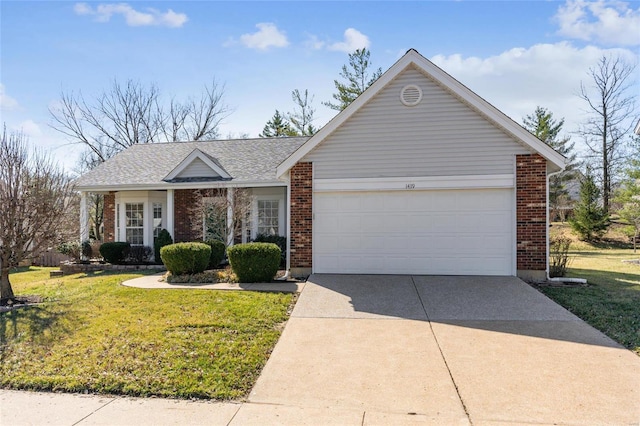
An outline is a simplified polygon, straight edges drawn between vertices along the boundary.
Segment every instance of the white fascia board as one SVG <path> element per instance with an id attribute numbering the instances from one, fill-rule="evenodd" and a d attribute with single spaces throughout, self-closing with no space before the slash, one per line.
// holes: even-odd
<path id="1" fill-rule="evenodd" d="M 317 133 L 313 136 L 277 167 L 277 177 L 281 177 L 285 173 L 347 120 L 360 108 L 409 66 L 413 65 L 464 102 L 533 150 L 539 153 L 554 165 L 553 169 L 562 170 L 565 166 L 565 158 L 526 130 L 510 118 L 476 94 L 457 80 L 414 50 L 412 48 L 363 93 L 344 110 L 339 113 Z"/>
<path id="2" fill-rule="evenodd" d="M 513 188 L 515 184 L 515 177 L 511 174 L 502 174 L 498 175 L 478 175 L 411 177 L 371 178 L 336 179 L 314 179 L 314 192 L 372 191 L 397 191 L 422 190 L 467 189 L 476 189 Z"/>
<path id="3" fill-rule="evenodd" d="M 163 179 L 169 181 L 175 178 L 188 166 L 197 158 L 201 160 L 217 174 L 221 177 L 228 179 L 232 177 L 229 174 L 217 164 L 210 159 L 207 155 L 203 153 L 200 149 L 196 148 L 186 157 Z"/>
<path id="4" fill-rule="evenodd" d="M 171 183 L 140 185 L 111 185 L 89 186 L 76 187 L 75 189 L 79 191 L 94 192 L 127 191 L 136 191 L 141 190 L 145 191 L 156 190 L 181 189 L 200 189 L 223 188 L 245 188 L 268 187 L 286 187 L 287 183 L 280 180 L 272 181 L 254 181 L 234 182 L 230 181 L 216 182 L 191 182 Z"/>

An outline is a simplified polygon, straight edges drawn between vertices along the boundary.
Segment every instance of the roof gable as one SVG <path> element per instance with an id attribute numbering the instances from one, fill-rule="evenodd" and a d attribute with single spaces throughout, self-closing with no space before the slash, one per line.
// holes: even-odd
<path id="1" fill-rule="evenodd" d="M 231 177 L 215 158 L 208 155 L 196 148 L 175 167 L 163 180 L 169 182 L 173 182 L 197 179 L 200 180 L 217 180 L 230 179 Z"/>
<path id="2" fill-rule="evenodd" d="M 317 133 L 278 166 L 276 175 L 280 178 L 292 167 L 332 134 L 374 97 L 409 67 L 415 68 L 480 114 L 527 147 L 540 154 L 549 161 L 551 171 L 557 171 L 564 168 L 564 157 L 551 148 L 465 86 L 414 50 L 411 49 L 360 96 L 345 109 L 339 113 Z"/>

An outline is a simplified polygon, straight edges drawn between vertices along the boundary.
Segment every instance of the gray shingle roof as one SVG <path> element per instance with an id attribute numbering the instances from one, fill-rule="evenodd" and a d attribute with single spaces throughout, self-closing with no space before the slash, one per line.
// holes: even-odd
<path id="1" fill-rule="evenodd" d="M 234 183 L 263 182 L 276 181 L 276 167 L 306 141 L 309 137 L 296 137 L 294 138 L 265 138 L 164 143 L 134 145 L 119 153 L 96 168 L 78 178 L 76 184 L 79 189 L 84 189 L 127 186 L 143 186 L 162 185 L 170 188 L 172 184 L 162 181 L 186 157 L 196 148 L 211 157 L 230 174 Z"/>

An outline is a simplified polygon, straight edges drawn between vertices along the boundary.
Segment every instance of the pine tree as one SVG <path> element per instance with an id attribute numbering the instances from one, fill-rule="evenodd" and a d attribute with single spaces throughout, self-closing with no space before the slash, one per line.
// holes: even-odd
<path id="1" fill-rule="evenodd" d="M 349 54 L 349 61 L 348 65 L 343 65 L 342 70 L 339 75 L 348 83 L 343 83 L 337 80 L 333 81 L 338 92 L 331 96 L 339 103 L 323 102 L 324 105 L 335 110 L 342 111 L 379 78 L 382 74 L 381 68 L 377 68 L 370 76 L 369 69 L 371 65 L 370 60 L 370 51 L 365 48 L 358 49 L 353 53 Z"/>
<path id="2" fill-rule="evenodd" d="M 637 241 L 640 234 L 640 160 L 630 160 L 630 167 L 626 172 L 627 176 L 620 187 L 617 189 L 614 200 L 622 206 L 617 212 L 621 220 L 627 225 L 626 230 L 633 241 L 634 254 L 637 249 Z"/>
<path id="3" fill-rule="evenodd" d="M 295 129 L 294 130 L 289 122 L 277 109 L 274 115 L 271 120 L 268 121 L 259 137 L 265 138 L 276 137 L 280 137 L 297 136 L 298 134 Z"/>
<path id="4" fill-rule="evenodd" d="M 566 184 L 576 177 L 576 169 L 578 165 L 576 159 L 577 155 L 574 151 L 574 147 L 575 143 L 570 142 L 570 138 L 560 136 L 565 119 L 555 120 L 553 114 L 545 108 L 538 106 L 535 110 L 533 114 L 526 116 L 523 121 L 524 126 L 527 130 L 566 158 L 566 166 L 563 172 L 553 175 L 549 177 L 549 203 L 551 211 L 558 211 L 561 206 L 569 197 L 569 192 Z"/>
<path id="5" fill-rule="evenodd" d="M 592 241 L 602 236 L 606 230 L 609 224 L 609 217 L 608 213 L 600 203 L 600 197 L 601 193 L 589 168 L 580 185 L 580 198 L 574 209 L 573 216 L 569 221 L 572 228 L 579 236 L 582 240 Z"/>

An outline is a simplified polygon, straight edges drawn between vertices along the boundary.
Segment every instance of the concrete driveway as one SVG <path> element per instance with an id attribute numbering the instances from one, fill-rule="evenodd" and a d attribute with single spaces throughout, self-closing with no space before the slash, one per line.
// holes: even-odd
<path id="1" fill-rule="evenodd" d="M 507 277 L 455 277 L 312 275 L 307 283 L 282 335 L 246 404 L 239 410 L 234 419 L 237 424 L 474 424 L 607 424 L 640 425 L 640 359 L 518 279 Z"/>

